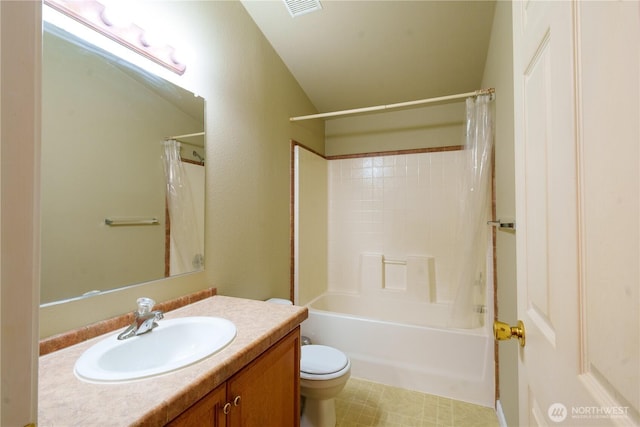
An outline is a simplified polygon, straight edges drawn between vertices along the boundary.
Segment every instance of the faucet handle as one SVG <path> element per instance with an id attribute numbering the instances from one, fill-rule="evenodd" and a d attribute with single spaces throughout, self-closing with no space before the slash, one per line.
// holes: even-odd
<path id="1" fill-rule="evenodd" d="M 138 309 L 138 314 L 141 315 L 151 312 L 152 309 L 156 302 L 152 299 L 147 297 L 142 297 L 137 299 Z"/>

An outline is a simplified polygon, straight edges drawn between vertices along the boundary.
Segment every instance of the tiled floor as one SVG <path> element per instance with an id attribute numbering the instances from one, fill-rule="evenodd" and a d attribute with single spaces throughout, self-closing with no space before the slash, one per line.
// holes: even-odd
<path id="1" fill-rule="evenodd" d="M 437 426 L 450 427 L 498 427 L 497 417 L 493 409 L 445 398 L 384 385 L 363 380 L 352 377 L 336 399 L 337 427 L 433 427 Z"/>

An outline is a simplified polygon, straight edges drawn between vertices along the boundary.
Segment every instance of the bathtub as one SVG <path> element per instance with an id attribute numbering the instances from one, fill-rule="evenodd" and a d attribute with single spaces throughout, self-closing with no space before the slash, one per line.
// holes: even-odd
<path id="1" fill-rule="evenodd" d="M 324 344 L 340 349 L 348 355 L 352 363 L 352 376 L 359 378 L 490 407 L 495 407 L 494 343 L 486 328 L 467 330 L 445 328 L 449 311 L 448 305 L 394 299 L 391 295 L 383 299 L 377 296 L 335 293 L 325 293 L 308 303 L 309 317 L 301 325 L 302 335 L 309 337 L 314 344 Z"/>

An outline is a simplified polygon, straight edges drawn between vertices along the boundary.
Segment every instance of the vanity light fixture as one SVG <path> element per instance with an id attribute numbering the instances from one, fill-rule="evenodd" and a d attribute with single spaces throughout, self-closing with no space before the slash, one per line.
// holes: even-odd
<path id="1" fill-rule="evenodd" d="M 180 75 L 184 74 L 187 65 L 181 63 L 177 58 L 175 50 L 172 46 L 161 44 L 154 44 L 151 38 L 144 29 L 133 23 L 117 18 L 116 14 L 110 13 L 105 5 L 95 0 L 44 0 L 45 4 L 132 50 Z"/>

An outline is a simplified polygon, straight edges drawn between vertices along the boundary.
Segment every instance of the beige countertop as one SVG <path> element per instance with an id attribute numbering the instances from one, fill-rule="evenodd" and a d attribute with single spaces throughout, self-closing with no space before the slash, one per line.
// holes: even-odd
<path id="1" fill-rule="evenodd" d="M 214 296 L 164 314 L 166 319 L 190 316 L 214 316 L 226 318 L 236 324 L 237 336 L 229 345 L 219 352 L 197 363 L 167 374 L 146 379 L 116 384 L 93 384 L 78 380 L 73 371 L 74 363 L 86 349 L 107 336 L 120 332 L 119 330 L 40 357 L 39 372 L 38 427 L 59 426 L 124 426 L 131 425 L 162 426 L 227 379 L 292 330 L 307 318 L 307 309 L 303 307 L 272 304 L 259 301 L 221 296 Z"/>

